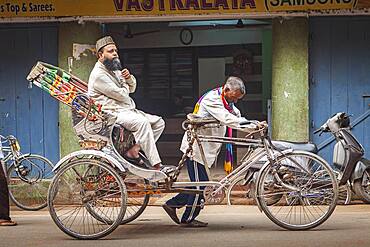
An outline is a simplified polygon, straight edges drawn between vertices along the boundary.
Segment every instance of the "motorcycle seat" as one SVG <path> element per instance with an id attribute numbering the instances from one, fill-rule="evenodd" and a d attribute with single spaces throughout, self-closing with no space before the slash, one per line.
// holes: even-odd
<path id="1" fill-rule="evenodd" d="M 317 154 L 318 150 L 316 144 L 304 142 L 298 142 L 280 141 L 272 141 L 273 145 L 279 149 L 282 150 L 289 149 L 306 151 Z"/>

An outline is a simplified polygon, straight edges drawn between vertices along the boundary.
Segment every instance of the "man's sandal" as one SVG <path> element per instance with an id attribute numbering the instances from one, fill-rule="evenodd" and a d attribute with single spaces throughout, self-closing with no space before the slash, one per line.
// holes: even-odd
<path id="1" fill-rule="evenodd" d="M 18 224 L 14 221 L 10 220 L 0 220 L 0 226 L 15 226 Z"/>

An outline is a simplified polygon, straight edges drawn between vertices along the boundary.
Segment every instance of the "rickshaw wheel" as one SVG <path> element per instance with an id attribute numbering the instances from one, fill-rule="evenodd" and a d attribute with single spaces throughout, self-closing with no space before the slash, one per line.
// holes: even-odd
<path id="1" fill-rule="evenodd" d="M 122 178 L 118 172 L 110 165 L 100 160 L 94 159 L 82 159 L 84 158 L 71 161 L 64 165 L 60 169 L 56 174 L 49 188 L 48 195 L 48 206 L 50 214 L 53 220 L 59 228 L 61 230 L 68 235 L 78 239 L 99 239 L 109 234 L 119 226 L 123 219 L 126 209 L 127 192 Z M 96 219 L 94 215 L 90 213 L 92 208 L 95 213 L 100 215 L 101 219 L 107 219 L 102 221 Z"/>
<path id="2" fill-rule="evenodd" d="M 144 179 L 132 174 L 124 174 L 124 183 L 127 191 L 127 195 L 126 210 L 124 217 L 121 222 L 121 225 L 126 224 L 133 221 L 141 215 L 147 206 L 149 202 L 150 196 L 149 194 L 145 192 L 145 189 L 150 189 L 149 182 Z M 95 211 L 94 207 L 87 205 L 86 208 L 89 213 L 97 220 L 103 222 L 112 222 L 108 218 L 102 215 Z"/>

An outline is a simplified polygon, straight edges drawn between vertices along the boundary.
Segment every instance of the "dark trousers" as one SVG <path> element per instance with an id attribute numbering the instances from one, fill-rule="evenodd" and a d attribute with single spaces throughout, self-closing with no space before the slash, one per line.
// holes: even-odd
<path id="1" fill-rule="evenodd" d="M 0 219 L 5 220 L 11 220 L 11 218 L 9 216 L 9 197 L 7 180 L 4 173 L 3 169 L 0 162 Z"/>
<path id="2" fill-rule="evenodd" d="M 172 207 L 179 208 L 186 206 L 186 209 L 181 218 L 181 223 L 188 223 L 192 221 L 199 215 L 201 208 L 201 202 L 204 202 L 203 194 L 194 194 L 180 193 L 174 197 L 166 202 L 166 204 Z M 209 179 L 205 167 L 201 164 L 191 160 L 187 158 L 186 163 L 190 180 L 193 182 L 205 181 L 209 181 Z M 192 189 L 204 189 L 204 185 L 200 187 L 192 187 Z"/>

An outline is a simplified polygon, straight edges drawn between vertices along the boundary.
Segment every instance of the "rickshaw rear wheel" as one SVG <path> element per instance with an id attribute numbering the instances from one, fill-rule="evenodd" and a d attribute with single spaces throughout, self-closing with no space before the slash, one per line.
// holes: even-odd
<path id="1" fill-rule="evenodd" d="M 56 174 L 49 188 L 48 195 L 48 209 L 53 220 L 60 230 L 72 237 L 79 239 L 98 239 L 106 236 L 116 229 L 122 221 L 126 210 L 127 191 L 122 178 L 118 172 L 110 165 L 100 160 L 80 158 L 63 165 Z M 91 208 L 100 215 L 104 215 L 107 220 L 99 221 L 89 212 Z"/>

